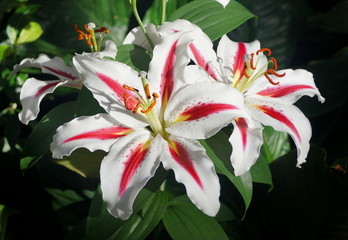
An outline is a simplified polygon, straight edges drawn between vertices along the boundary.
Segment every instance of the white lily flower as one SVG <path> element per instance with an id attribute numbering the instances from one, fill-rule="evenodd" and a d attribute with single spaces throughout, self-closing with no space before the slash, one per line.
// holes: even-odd
<path id="1" fill-rule="evenodd" d="M 126 219 L 131 215 L 133 203 L 139 191 L 154 174 L 161 162 L 166 170 L 173 169 L 177 181 L 185 185 L 188 196 L 195 205 L 209 216 L 215 216 L 219 209 L 219 199 L 220 185 L 213 164 L 206 154 L 204 149 L 196 139 L 201 139 L 210 137 L 230 122 L 233 117 L 243 116 L 243 111 L 239 109 L 243 104 L 243 96 L 232 87 L 214 83 L 199 83 L 185 86 L 183 76 L 184 70 L 189 60 L 187 56 L 187 44 L 192 39 L 185 35 L 172 35 L 162 41 L 154 49 L 152 61 L 146 79 L 143 71 L 140 75 L 130 67 L 120 62 L 103 59 L 89 58 L 85 56 L 76 56 L 73 63 L 84 79 L 84 83 L 107 113 L 86 117 L 79 117 L 58 128 L 51 145 L 51 150 L 54 158 L 61 158 L 65 155 L 70 155 L 74 149 L 83 147 L 93 151 L 98 149 L 110 152 L 102 161 L 100 173 L 103 198 L 106 203 L 111 214 L 122 219 Z"/>

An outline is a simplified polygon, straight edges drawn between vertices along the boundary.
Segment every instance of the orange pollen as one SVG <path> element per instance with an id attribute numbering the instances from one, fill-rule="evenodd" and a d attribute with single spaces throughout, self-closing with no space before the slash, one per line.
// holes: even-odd
<path id="1" fill-rule="evenodd" d="M 251 53 L 250 67 L 252 70 L 255 70 L 256 68 L 253 63 L 254 59 L 254 53 Z"/>
<path id="2" fill-rule="evenodd" d="M 105 27 L 102 27 L 98 29 L 95 29 L 95 32 L 105 32 L 107 35 L 109 33 L 109 29 Z"/>
<path id="3" fill-rule="evenodd" d="M 279 83 L 280 82 L 275 82 L 272 80 L 268 74 L 268 72 L 265 72 L 264 75 L 272 85 L 278 85 Z"/>
<path id="4" fill-rule="evenodd" d="M 127 110 L 132 110 L 134 109 L 130 106 L 129 106 L 128 102 L 128 98 L 129 98 L 125 92 L 123 95 L 123 97 L 124 103 Z"/>
<path id="5" fill-rule="evenodd" d="M 145 92 L 147 99 L 151 99 L 150 89 L 148 84 L 146 84 L 145 87 Z"/>
<path id="6" fill-rule="evenodd" d="M 145 110 L 141 110 L 141 112 L 145 114 L 151 111 L 155 105 L 156 103 L 156 99 L 155 96 L 152 102 L 149 107 Z"/>
<path id="7" fill-rule="evenodd" d="M 124 88 L 131 91 L 135 92 L 139 92 L 139 90 L 129 86 L 125 84 L 124 83 L 123 88 Z"/>
<path id="8" fill-rule="evenodd" d="M 278 66 L 277 62 L 275 58 L 271 57 L 269 60 L 273 63 L 273 69 L 275 72 L 278 68 Z"/>
<path id="9" fill-rule="evenodd" d="M 286 73 L 280 74 L 276 72 L 274 72 L 276 71 L 272 69 L 268 69 L 267 72 L 270 74 L 272 74 L 278 77 L 283 77 L 287 74 Z"/>
<path id="10" fill-rule="evenodd" d="M 267 52 L 267 56 L 270 56 L 272 52 L 271 51 L 270 49 L 266 48 L 261 48 L 263 49 L 259 49 L 256 53 L 257 55 L 262 52 Z"/>
<path id="11" fill-rule="evenodd" d="M 85 28 L 88 33 L 87 34 L 82 31 L 78 28 L 77 24 L 74 24 L 74 28 L 79 34 L 77 38 L 79 40 L 81 40 L 86 39 L 86 40 L 88 44 L 88 45 L 93 46 L 93 43 L 91 41 L 91 36 L 92 36 L 90 32 L 90 30 L 88 30 L 87 25 L 86 23 Z"/>
<path id="12" fill-rule="evenodd" d="M 140 102 L 138 103 L 137 103 L 133 110 L 134 115 L 135 114 L 139 108 L 141 104 Z M 129 110 L 131 110 L 130 108 Z"/>
<path id="13" fill-rule="evenodd" d="M 156 93 L 152 93 L 154 94 L 152 95 L 154 98 L 158 98 L 160 96 Z"/>

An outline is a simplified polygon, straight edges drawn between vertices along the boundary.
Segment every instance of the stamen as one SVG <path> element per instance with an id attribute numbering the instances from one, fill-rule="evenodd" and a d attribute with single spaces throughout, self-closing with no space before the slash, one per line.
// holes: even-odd
<path id="1" fill-rule="evenodd" d="M 148 108 L 149 109 L 144 110 L 141 110 L 141 112 L 145 114 L 151 111 L 152 110 L 156 103 L 156 98 L 154 98 L 152 102 Z"/>
<path id="2" fill-rule="evenodd" d="M 89 28 L 89 24 L 85 24 L 84 26 L 86 31 L 91 34 L 91 30 Z"/>
<path id="3" fill-rule="evenodd" d="M 251 53 L 250 66 L 251 69 L 253 70 L 257 69 L 256 68 L 253 63 L 254 59 L 254 53 Z"/>
<path id="4" fill-rule="evenodd" d="M 135 92 L 139 92 L 139 90 L 129 86 L 125 84 L 124 83 L 123 88 L 124 88 L 131 91 Z"/>
<path id="5" fill-rule="evenodd" d="M 134 115 L 135 114 L 139 108 L 141 104 L 140 102 L 138 103 L 137 103 L 133 110 Z M 129 110 L 131 110 L 130 108 Z"/>
<path id="6" fill-rule="evenodd" d="M 264 75 L 272 85 L 278 85 L 279 83 L 280 82 L 275 82 L 272 80 L 268 74 L 268 72 L 265 72 Z"/>
<path id="7" fill-rule="evenodd" d="M 246 78 L 250 78 L 250 75 L 247 74 L 247 67 L 245 67 L 243 72 Z"/>
<path id="8" fill-rule="evenodd" d="M 105 32 L 107 35 L 109 33 L 109 29 L 105 27 L 102 27 L 98 29 L 95 29 L 95 32 Z"/>
<path id="9" fill-rule="evenodd" d="M 148 84 L 146 84 L 145 87 L 145 92 L 147 99 L 151 99 L 150 89 Z"/>
<path id="10" fill-rule="evenodd" d="M 86 39 L 86 40 L 88 44 L 88 45 L 93 46 L 93 43 L 91 41 L 91 34 L 89 30 L 87 28 L 88 24 L 85 25 L 86 31 L 87 29 L 88 34 L 87 34 L 80 30 L 77 26 L 77 24 L 74 24 L 74 28 L 76 32 L 77 31 L 79 33 L 78 38 L 78 40 L 81 40 Z"/>
<path id="11" fill-rule="evenodd" d="M 123 95 L 123 97 L 124 103 L 127 110 L 132 110 L 134 109 L 130 106 L 129 106 L 128 102 L 128 98 L 129 98 L 125 92 Z"/>
<path id="12" fill-rule="evenodd" d="M 273 63 L 273 69 L 275 72 L 278 68 L 278 66 L 277 62 L 275 58 L 271 57 L 269 60 Z"/>
<path id="13" fill-rule="evenodd" d="M 272 74 L 278 77 L 283 77 L 287 74 L 286 73 L 280 74 L 276 72 L 272 69 L 268 69 L 267 72 L 270 74 Z"/>
<path id="14" fill-rule="evenodd" d="M 151 95 L 155 98 L 158 98 L 160 96 L 156 93 L 154 93 Z"/>
<path id="15" fill-rule="evenodd" d="M 267 56 L 270 56 L 272 52 L 271 51 L 270 49 L 266 48 L 261 48 L 263 49 L 259 49 L 256 53 L 257 55 L 262 52 L 267 52 Z"/>

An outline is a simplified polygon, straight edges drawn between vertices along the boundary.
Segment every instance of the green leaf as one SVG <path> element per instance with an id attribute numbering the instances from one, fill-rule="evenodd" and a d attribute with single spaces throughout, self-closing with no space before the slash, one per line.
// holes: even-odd
<path id="1" fill-rule="evenodd" d="M 235 1 L 231 1 L 224 9 L 221 4 L 213 0 L 201 0 L 199 1 L 194 1 L 187 4 L 180 8 L 171 15 L 168 20 L 173 21 L 177 19 L 186 19 L 202 28 L 202 29 L 210 38 L 213 41 L 219 38 L 223 35 L 226 34 L 239 26 L 249 19 L 256 17 L 251 12 L 242 5 Z"/>
<path id="2" fill-rule="evenodd" d="M 250 172 L 252 177 L 252 181 L 255 182 L 266 184 L 270 185 L 270 189 L 274 188 L 273 187 L 273 184 L 272 177 L 270 169 L 269 164 L 266 158 L 261 154 L 254 165 L 251 167 Z"/>
<path id="3" fill-rule="evenodd" d="M 103 151 L 99 151 L 91 152 L 88 150 L 84 148 L 79 148 L 81 149 L 77 149 L 69 156 L 64 157 L 63 159 L 55 160 L 56 163 L 65 167 L 77 173 L 83 177 L 88 178 L 98 178 L 99 176 L 100 163 L 107 153 Z"/>
<path id="4" fill-rule="evenodd" d="M 241 195 L 244 201 L 245 207 L 245 214 L 251 202 L 252 194 L 252 179 L 249 171 L 241 176 L 236 177 L 233 173 L 233 169 L 230 162 L 230 157 L 232 149 L 228 140 L 228 135 L 221 131 L 214 136 L 208 139 L 199 141 L 206 150 L 207 154 L 213 162 L 217 172 L 226 176 L 234 185 L 237 189 Z"/>
<path id="5" fill-rule="evenodd" d="M 29 22 L 29 24 L 23 29 L 22 29 L 16 42 L 17 45 L 19 45 L 35 41 L 36 40 L 42 35 L 43 31 L 39 23 L 35 22 Z"/>
<path id="6" fill-rule="evenodd" d="M 92 93 L 85 87 L 83 86 L 84 87 L 80 90 L 78 98 L 76 104 L 76 115 L 79 116 L 90 116 L 94 115 L 98 113 L 105 113 L 105 110 L 99 105 L 98 101 L 94 98 Z"/>
<path id="7" fill-rule="evenodd" d="M 148 71 L 148 66 L 151 60 L 151 56 L 144 48 L 134 45 L 128 44 L 126 45 L 122 45 L 118 47 L 118 52 L 116 58 L 116 60 L 126 64 L 131 67 L 137 71 Z"/>
<path id="8" fill-rule="evenodd" d="M 52 138 L 55 133 L 57 128 L 61 125 L 73 119 L 75 115 L 75 102 L 69 102 L 60 105 L 53 109 L 47 114 L 43 117 L 39 123 L 37 123 L 29 136 L 23 150 L 23 164 L 20 165 L 24 167 L 29 167 L 33 165 L 38 159 L 37 157 L 45 154 L 49 152 L 50 146 L 51 141 L 52 143 Z M 32 157 L 32 159 L 29 158 Z"/>
<path id="9" fill-rule="evenodd" d="M 0 45 L 0 62 L 4 60 L 5 58 L 11 54 L 12 50 L 9 45 L 7 45 L 3 44 L 5 45 Z"/>
<path id="10" fill-rule="evenodd" d="M 159 222 L 164 214 L 167 208 L 168 198 L 168 193 L 161 191 L 156 193 L 152 200 L 146 203 L 141 212 L 138 212 L 138 214 L 133 214 L 120 229 L 120 230 L 113 235 L 111 239 L 124 240 L 140 240 L 145 238 L 153 229 Z"/>
<path id="11" fill-rule="evenodd" d="M 173 240 L 187 240 L 218 239 L 220 240 L 229 239 L 222 228 L 217 221 L 213 218 L 206 215 L 195 207 L 185 194 L 184 196 L 180 196 L 173 199 L 169 202 L 167 210 L 162 219 L 165 227 L 169 234 Z"/>
<path id="12" fill-rule="evenodd" d="M 98 188 L 93 199 L 90 207 L 88 216 L 87 220 L 86 233 L 86 240 L 103 239 L 111 239 L 111 236 L 117 232 L 121 227 L 130 220 L 123 221 L 114 217 L 107 211 L 106 204 L 103 200 L 101 190 L 102 189 Z M 155 194 L 152 192 L 145 189 L 142 189 L 139 193 L 133 205 L 133 215 L 138 213 L 138 211 L 146 205 L 150 201 L 151 201 Z"/>
<path id="13" fill-rule="evenodd" d="M 288 134 L 284 132 L 280 132 L 276 131 L 271 127 L 265 126 L 263 132 L 263 138 L 264 142 L 261 151 L 261 155 L 270 163 L 289 152 L 290 150 L 290 145 L 289 141 Z"/>

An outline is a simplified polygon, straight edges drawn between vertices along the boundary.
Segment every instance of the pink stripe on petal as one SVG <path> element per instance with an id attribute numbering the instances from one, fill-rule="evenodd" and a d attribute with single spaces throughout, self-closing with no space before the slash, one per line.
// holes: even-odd
<path id="1" fill-rule="evenodd" d="M 166 104 L 169 100 L 170 96 L 171 96 L 174 84 L 174 65 L 176 57 L 175 53 L 178 41 L 179 40 L 175 41 L 171 48 L 167 57 L 163 71 L 161 75 L 161 89 L 162 103 Z"/>
<path id="2" fill-rule="evenodd" d="M 241 78 L 242 77 L 245 65 L 245 61 L 244 57 L 246 54 L 246 47 L 244 43 L 240 42 L 238 42 L 238 48 L 236 52 L 236 54 L 234 58 L 233 67 L 234 75 L 236 80 Z"/>
<path id="3" fill-rule="evenodd" d="M 76 140 L 87 139 L 97 139 L 102 140 L 115 139 L 119 138 L 128 134 L 132 131 L 132 129 L 120 127 L 113 126 L 113 127 L 106 128 L 102 128 L 97 130 L 86 132 L 69 138 L 64 141 L 64 143 Z"/>
<path id="4" fill-rule="evenodd" d="M 295 126 L 285 115 L 271 107 L 263 105 L 264 106 L 255 106 L 263 112 L 273 118 L 281 122 L 291 129 L 291 131 L 295 134 L 299 141 L 300 143 L 301 141 L 301 137 L 298 131 Z"/>
<path id="5" fill-rule="evenodd" d="M 128 99 L 128 101 L 127 106 L 128 106 L 133 109 L 136 105 L 138 102 L 135 100 L 139 98 L 129 90 L 125 89 L 120 83 L 104 74 L 100 73 L 96 73 L 97 77 L 100 79 L 113 91 L 120 102 L 124 102 L 124 94 L 126 94 Z"/>
<path id="6" fill-rule="evenodd" d="M 52 72 L 58 75 L 68 78 L 72 80 L 76 79 L 77 77 L 70 74 L 62 71 L 58 69 L 56 69 L 46 66 L 42 65 L 42 67 L 47 69 Z"/>
<path id="7" fill-rule="evenodd" d="M 42 87 L 35 93 L 35 97 L 39 97 L 40 96 L 47 90 L 51 88 L 56 86 L 56 85 L 60 83 L 60 81 L 56 81 L 58 82 L 53 82 L 46 85 Z"/>
<path id="8" fill-rule="evenodd" d="M 244 118 L 237 118 L 235 119 L 236 125 L 238 128 L 242 136 L 243 151 L 244 150 L 245 151 L 247 143 L 247 134 L 248 126 Z"/>
<path id="9" fill-rule="evenodd" d="M 186 121 L 194 120 L 209 116 L 210 115 L 216 113 L 222 112 L 222 111 L 238 109 L 236 106 L 228 104 L 216 103 L 201 103 L 195 106 L 191 107 L 190 107 L 184 110 L 184 112 L 180 114 L 179 118 L 183 118 Z"/>
<path id="10" fill-rule="evenodd" d="M 217 80 L 217 77 L 214 72 L 210 65 L 204 58 L 199 51 L 192 42 L 191 44 L 190 42 L 189 46 L 199 66 L 200 66 L 204 69 L 205 69 L 208 74 L 215 80 Z"/>
<path id="11" fill-rule="evenodd" d="M 119 197 L 121 197 L 127 188 L 128 185 L 131 179 L 135 173 L 136 171 L 144 160 L 149 148 L 143 149 L 144 144 L 139 144 L 131 153 L 128 157 L 127 161 L 125 163 L 124 162 L 125 168 L 122 174 L 119 191 L 118 193 Z"/>
<path id="12" fill-rule="evenodd" d="M 174 160 L 188 172 L 200 187 L 202 189 L 203 189 L 203 185 L 195 169 L 191 158 L 189 154 L 185 148 L 181 144 L 177 142 L 171 141 L 171 144 L 169 144 L 169 149 L 172 156 Z"/>
<path id="13" fill-rule="evenodd" d="M 258 95 L 270 97 L 280 97 L 305 89 L 315 89 L 311 86 L 307 85 L 279 85 L 279 86 L 268 88 L 261 91 L 257 93 Z"/>

